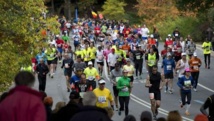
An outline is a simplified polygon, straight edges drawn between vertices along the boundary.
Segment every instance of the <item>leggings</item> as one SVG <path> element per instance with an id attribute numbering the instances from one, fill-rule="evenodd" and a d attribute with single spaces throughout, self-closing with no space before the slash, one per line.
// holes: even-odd
<path id="1" fill-rule="evenodd" d="M 199 76 L 199 72 L 192 72 L 191 75 L 193 78 L 195 82 L 194 83 L 194 88 L 197 88 L 198 80 Z"/>
<path id="2" fill-rule="evenodd" d="M 182 105 L 188 104 L 189 105 L 191 101 L 191 92 L 186 92 L 182 91 L 181 94 Z M 187 98 L 187 102 L 186 100 Z"/>
<path id="3" fill-rule="evenodd" d="M 38 76 L 39 84 L 39 91 L 45 91 L 46 85 L 46 76 Z"/>
<path id="4" fill-rule="evenodd" d="M 210 54 L 204 54 L 204 60 L 206 67 L 207 65 L 207 58 L 208 60 L 208 66 L 210 66 Z"/>
<path id="5" fill-rule="evenodd" d="M 118 110 L 123 111 L 124 109 L 124 104 L 125 106 L 125 116 L 127 116 L 129 112 L 129 108 L 128 108 L 130 97 L 128 96 L 119 96 L 120 109 Z"/>
<path id="6" fill-rule="evenodd" d="M 136 76 L 138 76 L 138 71 L 140 76 L 142 73 L 142 61 L 137 61 L 139 62 L 135 62 L 135 63 Z"/>

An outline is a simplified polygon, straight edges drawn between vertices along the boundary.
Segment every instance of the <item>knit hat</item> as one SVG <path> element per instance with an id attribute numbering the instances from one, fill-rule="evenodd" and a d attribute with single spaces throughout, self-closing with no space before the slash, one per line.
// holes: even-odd
<path id="1" fill-rule="evenodd" d="M 148 111 L 143 111 L 141 114 L 141 118 L 140 116 L 141 120 L 141 121 L 145 120 L 152 121 L 152 116 L 150 112 Z"/>
<path id="2" fill-rule="evenodd" d="M 45 105 L 52 105 L 53 104 L 53 100 L 52 97 L 45 97 L 44 102 Z"/>
<path id="3" fill-rule="evenodd" d="M 205 115 L 201 114 L 197 114 L 199 115 L 196 115 L 194 121 L 208 121 L 208 119 Z"/>

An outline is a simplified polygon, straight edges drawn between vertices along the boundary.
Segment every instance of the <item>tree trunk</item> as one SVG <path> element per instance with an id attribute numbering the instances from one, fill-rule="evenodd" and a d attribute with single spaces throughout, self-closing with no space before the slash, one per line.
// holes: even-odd
<path id="1" fill-rule="evenodd" d="M 53 15 L 55 13 L 54 6 L 54 0 L 51 0 L 52 12 Z"/>

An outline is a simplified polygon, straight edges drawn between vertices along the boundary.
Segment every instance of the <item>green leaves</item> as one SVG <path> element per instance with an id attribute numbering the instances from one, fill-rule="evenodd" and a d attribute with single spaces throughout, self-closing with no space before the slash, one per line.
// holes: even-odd
<path id="1" fill-rule="evenodd" d="M 125 11 L 124 8 L 126 5 L 126 3 L 122 2 L 121 2 L 118 0 L 107 0 L 103 6 L 102 7 L 104 10 L 102 12 L 104 15 L 105 16 L 110 19 L 121 20 L 124 18 Z"/>

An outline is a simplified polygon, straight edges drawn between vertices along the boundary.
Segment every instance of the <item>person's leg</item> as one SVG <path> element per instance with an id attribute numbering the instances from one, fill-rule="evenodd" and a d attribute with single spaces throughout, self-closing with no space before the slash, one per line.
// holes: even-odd
<path id="1" fill-rule="evenodd" d="M 128 109 L 130 97 L 128 96 L 123 98 L 125 99 L 125 116 L 127 116 L 129 112 L 129 107 Z"/>
<path id="2" fill-rule="evenodd" d="M 136 62 L 134 62 L 135 66 L 135 70 L 136 78 L 137 80 L 138 75 L 138 71 L 140 70 L 137 70 L 141 68 L 139 68 L 139 64 Z"/>
<path id="3" fill-rule="evenodd" d="M 70 78 L 66 75 L 66 77 L 65 75 L 66 81 L 67 90 L 69 93 L 70 89 L 70 83 L 68 79 Z"/>
<path id="4" fill-rule="evenodd" d="M 204 56 L 205 68 L 207 68 L 207 54 L 204 54 Z"/>
<path id="5" fill-rule="evenodd" d="M 114 99 L 115 105 L 116 105 L 116 109 L 118 109 L 118 91 L 116 86 L 113 86 Z"/>
<path id="6" fill-rule="evenodd" d="M 194 81 L 194 85 L 193 86 L 195 90 L 196 88 L 196 72 L 191 72 L 191 75 Z"/>
<path id="7" fill-rule="evenodd" d="M 210 54 L 207 54 L 208 60 L 208 69 L 210 69 Z"/>
<path id="8" fill-rule="evenodd" d="M 43 83 L 42 81 L 43 85 L 43 90 L 45 93 L 46 85 L 46 76 L 43 77 Z"/>
<path id="9" fill-rule="evenodd" d="M 190 104 L 191 100 L 191 92 L 187 93 L 186 92 L 187 101 L 186 110 L 185 114 L 187 115 L 191 115 L 189 113 Z"/>
<path id="10" fill-rule="evenodd" d="M 156 102 L 154 98 L 154 93 L 150 93 L 149 95 L 150 97 L 151 106 L 151 110 L 153 114 L 153 116 L 156 116 L 155 112 L 156 108 L 155 104 Z"/>
<path id="11" fill-rule="evenodd" d="M 183 107 L 186 103 L 186 94 L 183 92 L 181 92 L 181 100 L 182 102 L 181 107 Z M 180 91 L 181 91 L 181 90 L 180 89 Z"/>
<path id="12" fill-rule="evenodd" d="M 196 72 L 195 81 L 195 90 L 197 88 L 199 75 L 200 72 Z"/>
<path id="13" fill-rule="evenodd" d="M 120 106 L 118 114 L 121 115 L 121 111 L 125 110 L 124 109 L 124 97 L 119 96 L 119 100 Z"/>
<path id="14" fill-rule="evenodd" d="M 39 86 L 39 91 L 42 91 L 42 80 L 40 76 L 38 76 Z"/>

